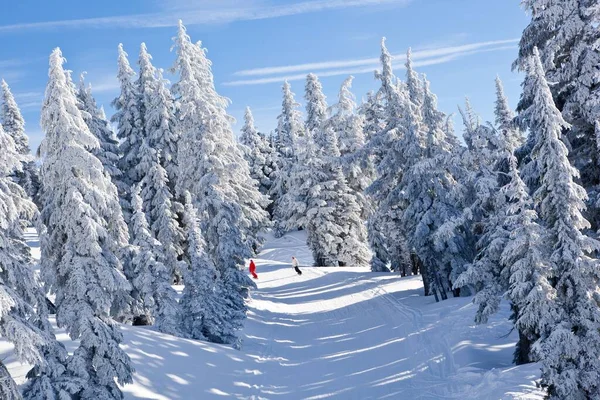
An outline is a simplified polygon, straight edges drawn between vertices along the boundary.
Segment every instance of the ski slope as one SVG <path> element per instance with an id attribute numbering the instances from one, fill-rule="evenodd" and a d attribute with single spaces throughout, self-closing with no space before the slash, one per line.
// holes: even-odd
<path id="1" fill-rule="evenodd" d="M 243 347 L 240 352 L 224 346 L 178 338 L 156 332 L 150 328 L 123 326 L 124 346 L 132 360 L 136 371 L 134 383 L 123 388 L 127 399 L 336 399 L 541 399 L 544 395 L 534 387 L 540 368 L 535 364 L 516 367 L 510 363 L 516 336 L 508 321 L 509 309 L 505 304 L 486 326 L 473 325 L 474 307 L 466 297 L 435 303 L 432 297 L 424 297 L 421 280 L 417 277 L 400 278 L 390 274 L 374 274 L 363 268 L 302 268 L 303 276 L 297 276 L 289 264 L 294 254 L 303 265 L 310 265 L 311 260 L 302 231 L 278 239 L 270 238 L 257 260 L 258 289 L 252 293 L 248 318 L 243 334 Z M 22 382 L 28 369 L 13 359 L 10 345 L 1 343 L 0 355 L 17 381 Z M 74 344 L 60 331 L 58 336 L 71 350 Z"/>

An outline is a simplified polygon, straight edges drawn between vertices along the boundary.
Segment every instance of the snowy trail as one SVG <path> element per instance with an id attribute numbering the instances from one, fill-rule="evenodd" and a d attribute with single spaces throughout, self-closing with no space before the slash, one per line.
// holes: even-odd
<path id="1" fill-rule="evenodd" d="M 535 392 L 529 398 L 520 387 L 518 397 L 511 396 L 499 376 L 475 390 L 487 374 L 472 366 L 463 371 L 455 361 L 454 352 L 457 348 L 462 358 L 471 345 L 463 344 L 465 351 L 452 346 L 458 329 L 438 323 L 440 314 L 448 313 L 459 304 L 469 309 L 467 327 L 472 326 L 473 309 L 466 299 L 453 299 L 442 305 L 422 296 L 422 284 L 419 278 L 404 278 L 383 274 L 373 274 L 364 269 L 350 268 L 303 268 L 303 276 L 297 276 L 289 265 L 289 258 L 295 254 L 304 265 L 311 263 L 302 233 L 278 239 L 272 239 L 258 261 L 258 290 L 253 293 L 248 322 L 244 332 L 246 336 L 244 351 L 256 360 L 258 374 L 251 380 L 255 398 L 318 399 L 322 398 L 375 399 L 535 398 Z M 503 352 L 505 359 L 495 367 L 509 367 L 512 348 L 512 343 L 501 348 L 490 345 L 490 353 Z M 435 315 L 424 315 L 421 309 L 428 307 L 443 310 Z"/>
<path id="2" fill-rule="evenodd" d="M 247 322 L 242 335 L 244 343 L 241 351 L 205 342 L 186 340 L 155 332 L 151 328 L 123 326 L 124 340 L 123 346 L 132 359 L 136 371 L 134 383 L 123 388 L 127 399 L 286 399 L 509 399 L 543 399 L 533 384 L 540 370 L 535 364 L 518 367 L 511 365 L 515 334 L 510 335 L 509 310 L 506 306 L 484 326 L 473 326 L 474 308 L 468 298 L 453 299 L 440 303 L 423 296 L 422 281 L 417 277 L 400 278 L 390 274 L 373 274 L 362 268 L 302 268 L 303 276 L 296 275 L 290 265 L 290 256 L 295 255 L 302 265 L 310 265 L 311 259 L 302 231 L 279 239 L 270 238 L 261 255 L 257 258 L 258 288 L 252 294 Z M 0 353 L 15 378 L 22 382 L 28 368 L 15 361 L 9 344 L 0 342 Z M 60 331 L 57 336 L 72 350 L 75 345 Z"/>

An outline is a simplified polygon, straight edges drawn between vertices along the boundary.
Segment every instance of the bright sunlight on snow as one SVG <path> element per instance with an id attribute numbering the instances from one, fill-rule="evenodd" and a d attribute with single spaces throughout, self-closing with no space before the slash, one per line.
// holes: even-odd
<path id="1" fill-rule="evenodd" d="M 160 333 L 148 328 L 121 326 L 126 339 L 122 346 L 131 357 L 136 371 L 133 384 L 122 387 L 127 399 L 196 399 L 219 398 L 254 399 L 464 399 L 543 399 L 542 393 L 535 388 L 540 368 L 536 363 L 516 367 L 511 363 L 516 336 L 508 319 L 507 305 L 485 325 L 473 325 L 474 307 L 469 298 L 454 298 L 436 304 L 432 296 L 424 298 L 421 277 L 400 278 L 393 274 L 371 273 L 365 268 L 311 268 L 312 259 L 303 232 L 295 232 L 278 239 L 270 237 L 257 260 L 258 289 L 253 292 L 241 351 L 201 341 L 187 340 Z M 4 341 L 0 351 L 15 379 L 21 384 L 27 369 L 12 358 L 10 347 Z M 294 272 L 289 261 L 293 254 L 299 259 L 303 275 L 299 276 Z M 59 338 L 72 350 L 66 335 L 58 334 Z M 30 236 L 31 244 L 36 245 L 35 238 Z"/>

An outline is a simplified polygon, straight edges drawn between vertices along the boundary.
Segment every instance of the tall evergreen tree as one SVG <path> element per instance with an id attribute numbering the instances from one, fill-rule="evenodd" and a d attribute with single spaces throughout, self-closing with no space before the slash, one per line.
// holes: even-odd
<path id="1" fill-rule="evenodd" d="M 248 106 L 245 111 L 244 120 L 244 124 L 241 131 L 240 142 L 244 146 L 243 150 L 245 157 L 249 165 L 252 178 L 258 182 L 260 192 L 267 196 L 271 188 L 276 166 L 273 157 L 273 153 L 266 137 L 258 132 L 254 124 L 254 119 L 251 111 Z"/>
<path id="2" fill-rule="evenodd" d="M 407 109 L 404 119 L 404 134 L 393 144 L 396 157 L 389 160 L 399 164 L 401 173 L 398 181 L 381 205 L 380 211 L 386 215 L 389 235 L 399 244 L 405 239 L 422 264 L 423 270 L 423 278 L 431 292 L 438 298 L 444 299 L 451 286 L 452 275 L 457 266 L 463 265 L 465 261 L 461 256 L 463 249 L 453 233 L 450 237 L 440 236 L 440 232 L 446 233 L 451 230 L 443 230 L 444 222 L 456 219 L 459 214 L 459 207 L 454 203 L 457 199 L 455 179 L 448 167 L 449 155 L 442 147 L 431 149 L 431 155 L 428 155 L 427 140 L 427 132 L 417 109 L 417 105 L 408 99 Z"/>
<path id="3" fill-rule="evenodd" d="M 515 364 L 522 364 L 532 361 L 531 344 L 539 338 L 541 332 L 549 328 L 546 324 L 552 321 L 555 292 L 550 283 L 552 268 L 549 256 L 550 247 L 545 239 L 547 238 L 536 213 L 533 209 L 533 202 L 528 193 L 528 188 L 520 177 L 515 156 L 511 155 L 509 159 L 509 183 L 502 188 L 502 193 L 507 197 L 508 205 L 504 210 L 506 217 L 504 221 L 508 232 L 508 238 L 499 260 L 504 269 L 501 276 L 503 280 L 509 275 L 507 296 L 512 305 L 513 312 L 511 317 L 519 333 L 519 339 L 515 351 Z"/>
<path id="4" fill-rule="evenodd" d="M 178 265 L 178 259 L 183 253 L 183 232 L 180 226 L 178 215 L 182 210 L 181 204 L 174 199 L 175 184 L 177 177 L 177 167 L 176 154 L 179 135 L 175 125 L 175 107 L 173 97 L 162 76 L 162 71 L 156 69 L 152 64 L 152 56 L 148 53 L 146 45 L 142 42 L 138 62 L 140 69 L 136 86 L 139 91 L 139 108 L 142 119 L 143 136 L 139 149 L 137 171 L 137 177 L 142 188 L 143 210 L 148 220 L 153 235 L 161 244 L 163 250 L 160 260 L 171 272 L 175 283 L 181 283 L 182 274 Z"/>
<path id="5" fill-rule="evenodd" d="M 430 90 L 430 83 L 423 74 L 423 103 L 421 108 L 423 121 L 424 126 L 427 132 L 427 155 L 431 156 L 434 149 L 441 148 L 446 151 L 451 152 L 460 148 L 458 140 L 454 134 L 453 129 L 447 125 L 451 117 L 438 110 L 437 101 L 437 96 Z"/>
<path id="6" fill-rule="evenodd" d="M 146 112 L 144 117 L 146 137 L 150 140 L 150 145 L 160 151 L 161 159 L 161 164 L 166 171 L 168 176 L 170 189 L 174 192 L 178 172 L 177 155 L 180 133 L 176 125 L 176 113 L 174 100 L 168 86 L 168 81 L 163 78 L 163 73 L 162 69 L 156 69 L 156 85 L 154 95 L 150 98 L 144 97 L 145 107 Z"/>
<path id="7" fill-rule="evenodd" d="M 308 206 L 311 175 L 314 171 L 310 158 L 314 156 L 310 151 L 314 142 L 316 134 L 323 129 L 327 116 L 327 103 L 317 76 L 311 73 L 307 77 L 305 89 L 306 111 L 305 135 L 297 137 L 295 156 L 292 164 L 288 169 L 288 174 L 286 178 L 288 190 L 283 199 L 280 201 L 278 219 L 282 221 L 277 224 L 289 231 L 300 228 L 306 228 L 306 213 Z M 285 95 L 284 97 L 284 111 L 285 109 Z"/>
<path id="8" fill-rule="evenodd" d="M 524 139 L 520 130 L 516 125 L 514 121 L 515 115 L 509 105 L 507 97 L 506 97 L 501 79 L 498 76 L 495 81 L 496 87 L 495 118 L 495 123 L 503 137 L 504 140 L 510 148 L 515 150 L 524 144 Z"/>
<path id="9" fill-rule="evenodd" d="M 364 120 L 364 136 L 366 141 L 370 141 L 371 137 L 380 132 L 385 127 L 384 112 L 385 112 L 381 98 L 381 92 L 376 92 L 370 91 L 367 95 L 367 99 L 363 101 L 358 111 Z"/>
<path id="10" fill-rule="evenodd" d="M 14 142 L 17 153 L 20 157 L 22 166 L 19 170 L 14 172 L 17 183 L 23 187 L 28 196 L 32 199 L 37 202 L 40 183 L 39 172 L 35 163 L 31 158 L 31 154 L 28 137 L 25 132 L 25 123 L 20 110 L 7 83 L 2 79 L 0 85 L 2 89 L 2 106 L 0 109 L 0 121 L 4 128 L 5 132 L 11 136 Z"/>
<path id="11" fill-rule="evenodd" d="M 474 238 L 476 254 L 472 262 L 467 265 L 465 270 L 454 283 L 455 288 L 469 286 L 477 292 L 473 301 L 479 307 L 474 320 L 478 323 L 487 323 L 489 316 L 498 310 L 502 298 L 509 289 L 509 282 L 513 263 L 518 265 L 514 268 L 519 268 L 526 251 L 530 249 L 539 257 L 541 250 L 531 242 L 540 234 L 540 229 L 536 222 L 537 217 L 531 206 L 531 201 L 517 168 L 517 160 L 513 153 L 522 144 L 518 129 L 513 123 L 514 116 L 508 105 L 508 100 L 504 94 L 500 80 L 497 77 L 495 117 L 498 133 L 491 127 L 479 126 L 471 122 L 477 120 L 471 111 L 463 114 L 466 130 L 470 132 L 469 136 L 471 145 L 461 158 L 467 162 L 468 173 L 464 177 L 468 188 L 467 192 L 474 192 L 475 196 L 465 196 L 469 203 L 465 207 L 462 224 L 469 225 Z M 521 346 L 530 335 L 524 335 L 518 344 Z M 519 307 L 513 304 L 513 308 L 516 318 Z M 511 249 L 508 255 L 504 252 L 510 242 Z M 523 349 L 522 355 L 528 357 L 528 350 Z M 518 240 L 524 242 L 516 242 L 513 235 L 519 235 Z M 514 225 L 520 221 L 524 226 Z"/>
<path id="12" fill-rule="evenodd" d="M 314 135 L 314 132 L 322 127 L 323 123 L 327 120 L 328 114 L 328 109 L 325 96 L 323 93 L 323 89 L 317 75 L 311 73 L 307 75 L 305 90 L 306 112 L 306 121 L 305 125 L 307 134 Z"/>
<path id="13" fill-rule="evenodd" d="M 313 181 L 314 185 L 309 189 L 306 214 L 306 226 L 308 233 L 308 244 L 312 251 L 317 266 L 336 266 L 340 263 L 353 266 L 368 265 L 370 254 L 367 244 L 367 235 L 365 227 L 360 216 L 360 207 L 354 193 L 347 185 L 339 161 L 339 153 L 336 134 L 331 128 L 325 127 L 315 132 L 315 155 L 312 162 Z"/>
<path id="14" fill-rule="evenodd" d="M 179 80 L 174 89 L 179 101 L 182 135 L 178 156 L 180 170 L 177 190 L 180 195 L 189 191 L 202 219 L 201 226 L 207 245 L 207 251 L 221 274 L 226 289 L 225 295 L 239 311 L 245 311 L 246 307 L 244 302 L 248 289 L 255 285 L 242 270 L 245 261 L 260 242 L 259 231 L 268 225 L 267 215 L 263 208 L 268 201 L 258 190 L 250 176 L 249 168 L 235 141 L 226 109 L 227 101 L 216 92 L 209 61 L 203 48 L 191 42 L 181 21 L 178 34 L 174 39 L 177 57 L 174 69 L 179 73 Z"/>
<path id="15" fill-rule="evenodd" d="M 96 100 L 93 98 L 91 85 L 85 86 L 84 74 L 82 73 L 77 93 L 78 106 L 85 121 L 91 133 L 95 136 L 99 143 L 99 147 L 92 149 L 92 153 L 99 159 L 115 185 L 120 189 L 122 185 L 121 180 L 122 173 L 118 166 L 119 158 L 119 143 L 107 120 L 103 109 L 97 107 Z"/>
<path id="16" fill-rule="evenodd" d="M 501 136 L 493 126 L 481 124 L 478 118 L 467 99 L 465 110 L 460 109 L 465 128 L 463 136 L 467 144 L 467 148 L 455 156 L 454 165 L 461 167 L 461 173 L 458 177 L 464 189 L 460 197 L 461 217 L 454 222 L 455 230 L 465 236 L 466 247 L 463 251 L 465 258 L 470 262 L 476 261 L 479 256 L 489 248 L 490 241 L 495 239 L 497 223 L 497 208 L 502 206 L 504 202 L 503 198 L 498 198 L 498 190 L 500 186 L 499 174 L 503 172 L 502 163 L 505 159 L 505 145 Z"/>
<path id="17" fill-rule="evenodd" d="M 55 399 L 61 396 L 69 399 L 69 394 L 64 390 L 66 385 L 79 383 L 65 369 L 67 354 L 63 346 L 56 341 L 49 321 L 46 300 L 39 281 L 34 274 L 34 263 L 24 237 L 24 229 L 37 213 L 37 209 L 29 199 L 23 188 L 12 180 L 11 175 L 22 168 L 22 159 L 11 136 L 6 133 L 0 124 L 0 192 L 0 206 L 3 211 L 0 217 L 0 296 L 0 336 L 14 345 L 15 353 L 20 360 L 35 365 L 25 386 L 25 398 L 29 399 L 40 398 Z M 0 382 L 0 394 L 7 398 L 21 398 L 14 382 L 6 370 L 6 374 Z"/>
<path id="18" fill-rule="evenodd" d="M 139 299 L 143 308 L 137 311 L 139 315 L 148 314 L 153 319 L 153 323 L 159 331 L 174 335 L 181 336 L 180 324 L 181 316 L 178 303 L 176 298 L 177 294 L 171 286 L 171 271 L 159 260 L 163 257 L 164 246 L 152 236 L 145 214 L 142 209 L 142 201 L 139 187 L 134 190 L 132 200 L 133 215 L 131 221 L 132 225 L 132 241 L 134 248 L 134 255 L 132 259 L 132 266 L 133 276 L 131 280 L 135 299 Z"/>
<path id="19" fill-rule="evenodd" d="M 377 172 L 377 177 L 368 188 L 366 192 L 372 200 L 375 211 L 370 217 L 367 225 L 369 229 L 369 242 L 373 251 L 373 257 L 371 261 L 371 267 L 374 272 L 382 272 L 388 270 L 386 264 L 391 263 L 397 265 L 401 263 L 398 257 L 402 253 L 396 248 L 401 240 L 395 242 L 388 240 L 388 228 L 385 222 L 389 219 L 381 207 L 390 192 L 394 188 L 401 176 L 402 164 L 398 162 L 401 156 L 395 144 L 400 138 L 403 130 L 402 123 L 405 113 L 408 95 L 402 86 L 398 86 L 392 67 L 392 58 L 385 45 L 385 38 L 382 38 L 380 61 L 383 69 L 375 75 L 381 82 L 381 86 L 374 100 L 374 106 L 382 102 L 384 127 L 378 132 L 372 134 L 365 147 L 365 153 L 373 156 Z M 373 108 L 374 116 L 377 109 Z"/>
<path id="20" fill-rule="evenodd" d="M 600 166 L 598 153 L 595 148 L 595 124 L 600 118 L 600 66 L 600 48 L 598 44 L 600 37 L 598 26 L 600 19 L 600 10 L 595 0 L 567 0 L 558 2 L 549 0 L 525 0 L 521 3 L 531 15 L 531 22 L 524 30 L 519 47 L 519 55 L 514 66 L 525 72 L 528 68 L 528 63 L 534 48 L 538 48 L 548 82 L 552 82 L 550 89 L 556 106 L 565 120 L 571 127 L 562 138 L 569 148 L 569 157 L 571 162 L 580 172 L 580 182 L 592 197 L 586 215 L 596 230 L 600 222 L 600 214 L 597 203 L 598 184 L 600 186 Z M 522 111 L 529 106 L 533 99 L 530 95 L 531 90 L 524 90 L 519 107 Z"/>
<path id="21" fill-rule="evenodd" d="M 169 187 L 167 173 L 160 163 L 160 151 L 150 147 L 148 139 L 143 139 L 140 149 L 140 175 L 142 179 L 140 183 L 143 202 L 143 210 L 153 236 L 159 243 L 161 249 L 159 257 L 159 261 L 167 267 L 176 283 L 180 284 L 182 276 L 178 261 L 183 254 L 183 246 L 184 238 L 183 231 L 179 224 L 174 208 L 173 196 Z"/>
<path id="22" fill-rule="evenodd" d="M 192 203 L 191 196 L 187 192 L 184 216 L 188 245 L 186 257 L 189 264 L 185 277 L 186 283 L 180 303 L 183 311 L 183 328 L 188 335 L 195 339 L 208 340 L 212 342 L 239 345 L 237 331 L 241 328 L 244 317 L 243 311 L 234 306 L 227 296 L 223 295 L 224 288 L 218 271 L 213 263 L 204 250 L 206 245 L 201 233 L 196 210 Z"/>
<path id="23" fill-rule="evenodd" d="M 121 91 L 120 95 L 112 101 L 112 105 L 116 111 L 110 120 L 117 125 L 117 136 L 121 141 L 119 148 L 120 158 L 118 165 L 123 174 L 123 187 L 119 189 L 119 196 L 126 223 L 131 215 L 130 191 L 141 179 L 137 166 L 139 162 L 139 150 L 143 136 L 143 117 L 141 109 L 139 89 L 133 80 L 135 73 L 130 65 L 122 44 L 118 45 L 118 79 L 120 83 Z"/>
<path id="24" fill-rule="evenodd" d="M 600 243 L 586 235 L 585 231 L 591 226 L 582 214 L 585 207 L 586 191 L 574 181 L 578 175 L 577 170 L 571 166 L 567 158 L 568 152 L 560 137 L 569 126 L 555 106 L 538 51 L 534 48 L 532 61 L 528 72 L 533 92 L 529 94 L 533 101 L 530 107 L 523 112 L 531 133 L 536 138 L 531 157 L 537 160 L 540 173 L 540 186 L 533 195 L 540 217 L 547 229 L 547 240 L 552 246 L 551 261 L 555 265 L 551 281 L 555 290 L 556 320 L 544 320 L 539 339 L 534 345 L 534 350 L 542 365 L 542 385 L 548 388 L 549 397 L 553 399 L 579 399 L 599 397 L 598 372 L 600 368 L 600 302 L 594 294 L 599 292 L 600 269 L 598 260 L 592 255 L 600 249 Z"/>
<path id="25" fill-rule="evenodd" d="M 412 53 L 410 47 L 407 51 L 405 67 L 406 69 L 406 86 L 408 93 L 409 97 L 413 103 L 417 106 L 417 110 L 420 110 L 420 108 L 423 104 L 424 100 L 423 84 L 417 73 L 413 68 L 412 57 Z"/>
<path id="26" fill-rule="evenodd" d="M 68 387 L 75 397 L 89 399 L 122 399 L 122 394 L 116 383 L 124 384 L 132 382 L 132 369 L 129 357 L 119 346 L 122 336 L 111 316 L 111 308 L 122 305 L 122 295 L 131 289 L 121 272 L 122 268 L 116 253 L 119 248 L 127 245 L 127 231 L 118 203 L 117 190 L 105 174 L 102 164 L 88 149 L 96 148 L 100 145 L 85 123 L 77 106 L 74 86 L 63 67 L 64 59 L 58 47 L 50 57 L 49 79 L 42 111 L 41 125 L 46 135 L 41 147 L 44 182 L 44 202 L 42 218 L 47 230 L 41 237 L 42 270 L 48 290 L 56 294 L 57 322 L 74 339 L 80 343 L 68 360 L 68 370 L 83 381 L 79 384 Z"/>
<path id="27" fill-rule="evenodd" d="M 283 86 L 283 93 L 282 112 L 278 117 L 278 125 L 275 138 L 275 146 L 277 153 L 277 170 L 270 194 L 273 201 L 274 210 L 273 217 L 275 224 L 275 235 L 282 235 L 285 231 L 290 229 L 289 223 L 286 224 L 287 217 L 291 200 L 288 192 L 291 186 L 289 180 L 292 173 L 292 169 L 297 161 L 298 140 L 304 135 L 300 112 L 296 109 L 300 106 L 294 99 L 294 93 L 292 93 L 290 84 L 286 81 Z"/>
<path id="28" fill-rule="evenodd" d="M 375 177 L 375 169 L 373 163 L 373 157 L 368 155 L 359 155 L 358 152 L 365 146 L 364 129 L 364 120 L 362 115 L 356 113 L 356 105 L 354 96 L 350 90 L 354 78 L 351 76 L 343 82 L 339 92 L 338 103 L 332 106 L 331 109 L 333 114 L 328 123 L 332 126 L 336 133 L 339 145 L 340 154 L 343 159 L 342 163 L 343 169 L 348 185 L 354 192 L 361 207 L 361 215 L 365 220 L 370 212 L 370 207 L 369 202 L 364 193 Z"/>

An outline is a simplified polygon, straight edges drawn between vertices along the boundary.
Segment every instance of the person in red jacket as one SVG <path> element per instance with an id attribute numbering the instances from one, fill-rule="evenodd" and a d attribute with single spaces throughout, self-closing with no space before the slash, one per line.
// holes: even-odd
<path id="1" fill-rule="evenodd" d="M 252 275 L 254 280 L 258 278 L 258 276 L 256 273 L 256 266 L 253 260 L 250 260 L 249 271 Z"/>

